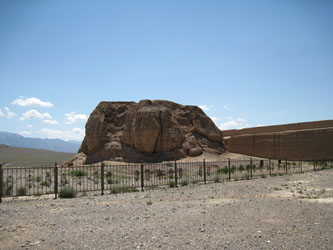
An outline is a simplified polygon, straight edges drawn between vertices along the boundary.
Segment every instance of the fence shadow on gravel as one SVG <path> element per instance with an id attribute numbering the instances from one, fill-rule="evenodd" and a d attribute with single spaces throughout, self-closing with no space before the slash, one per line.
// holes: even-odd
<path id="1" fill-rule="evenodd" d="M 0 163 L 0 203 L 3 197 L 26 196 L 48 194 L 54 194 L 56 199 L 59 191 L 67 187 L 71 187 L 77 192 L 100 191 L 102 195 L 106 192 L 114 193 L 135 191 L 164 186 L 174 187 L 183 186 L 193 183 L 223 182 L 228 181 L 247 180 L 255 178 L 263 178 L 287 174 L 307 172 L 333 168 L 333 161 L 296 161 L 260 160 L 250 158 L 247 160 L 239 160 L 231 159 L 224 161 L 209 162 L 204 160 L 200 162 L 186 162 L 178 161 L 163 163 L 149 163 L 117 165 L 109 165 L 102 163 L 67 167 L 59 164 L 52 166 L 20 167 L 3 167 Z"/>

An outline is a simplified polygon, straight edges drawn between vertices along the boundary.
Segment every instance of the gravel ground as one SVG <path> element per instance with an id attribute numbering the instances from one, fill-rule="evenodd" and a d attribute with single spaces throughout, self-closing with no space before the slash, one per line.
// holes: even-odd
<path id="1" fill-rule="evenodd" d="M 249 180 L 203 185 L 196 184 L 185 187 L 159 189 L 142 192 L 100 196 L 92 194 L 74 199 L 64 199 L 54 200 L 48 197 L 6 198 L 0 206 L 0 249 L 168 249 L 333 249 L 333 170 L 261 179 Z"/>

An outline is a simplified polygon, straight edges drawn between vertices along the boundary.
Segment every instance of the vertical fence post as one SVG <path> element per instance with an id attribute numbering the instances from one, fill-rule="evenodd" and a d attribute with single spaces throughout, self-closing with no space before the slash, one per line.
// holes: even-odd
<path id="1" fill-rule="evenodd" d="M 303 173 L 302 168 L 302 161 L 300 161 L 300 167 L 301 173 Z"/>
<path id="2" fill-rule="evenodd" d="M 102 162 L 101 167 L 101 195 L 104 195 L 104 171 L 105 165 L 104 167 L 104 162 Z"/>
<path id="3" fill-rule="evenodd" d="M 252 163 L 252 159 L 250 156 L 250 176 L 252 180 L 253 174 L 253 168 Z"/>
<path id="4" fill-rule="evenodd" d="M 286 170 L 286 175 L 288 172 L 288 163 L 286 158 L 285 164 Z"/>
<path id="5" fill-rule="evenodd" d="M 230 181 L 231 179 L 231 165 L 230 158 L 228 158 L 228 177 Z"/>
<path id="6" fill-rule="evenodd" d="M 316 165 L 315 158 L 313 162 L 314 171 L 316 171 Z"/>
<path id="7" fill-rule="evenodd" d="M 203 159 L 203 163 L 204 177 L 204 184 L 208 183 L 206 181 L 206 164 L 205 159 Z"/>
<path id="8" fill-rule="evenodd" d="M 0 203 L 2 202 L 3 188 L 3 173 L 2 164 L 0 164 Z"/>
<path id="9" fill-rule="evenodd" d="M 141 191 L 144 191 L 144 166 L 142 160 L 141 163 Z"/>
<path id="10" fill-rule="evenodd" d="M 174 166 L 175 170 L 174 168 L 175 174 L 175 187 L 178 187 L 178 183 L 176 182 L 178 182 L 177 169 L 177 163 L 175 159 L 174 164 Z"/>
<path id="11" fill-rule="evenodd" d="M 271 169 L 271 159 L 269 159 L 269 172 L 270 176 L 272 176 Z"/>
<path id="12" fill-rule="evenodd" d="M 57 163 L 55 163 L 54 172 L 54 187 L 55 199 L 57 199 L 58 195 L 58 170 Z"/>

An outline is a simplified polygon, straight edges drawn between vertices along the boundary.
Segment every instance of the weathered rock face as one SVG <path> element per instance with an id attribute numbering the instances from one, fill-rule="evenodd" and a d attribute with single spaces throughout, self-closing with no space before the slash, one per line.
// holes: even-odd
<path id="1" fill-rule="evenodd" d="M 205 115 L 201 109 L 195 106 L 184 106 L 173 102 L 157 100 L 153 101 L 147 100 L 143 100 L 138 103 L 132 102 L 101 102 L 95 109 L 90 116 L 86 125 L 86 135 L 79 151 L 87 155 L 86 161 L 90 163 L 105 160 L 117 160 L 130 162 L 145 161 L 154 161 L 173 160 L 183 158 L 189 156 L 197 156 L 205 152 L 220 154 L 224 152 L 224 146 L 222 134 L 209 117 Z"/>

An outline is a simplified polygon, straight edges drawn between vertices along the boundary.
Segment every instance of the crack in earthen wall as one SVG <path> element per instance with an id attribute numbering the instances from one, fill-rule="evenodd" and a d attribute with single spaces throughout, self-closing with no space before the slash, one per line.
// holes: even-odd
<path id="1" fill-rule="evenodd" d="M 163 129 L 161 115 L 162 117 L 162 111 L 159 111 L 159 116 L 158 120 L 159 119 L 160 130 L 155 142 L 154 149 L 153 153 L 156 153 L 160 137 L 162 137 L 162 133 Z"/>

